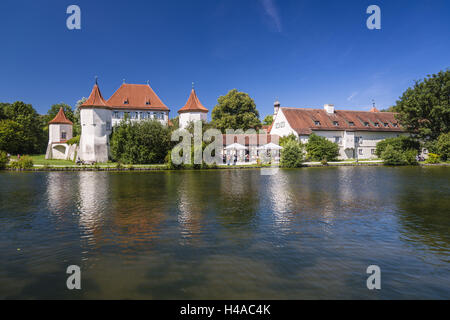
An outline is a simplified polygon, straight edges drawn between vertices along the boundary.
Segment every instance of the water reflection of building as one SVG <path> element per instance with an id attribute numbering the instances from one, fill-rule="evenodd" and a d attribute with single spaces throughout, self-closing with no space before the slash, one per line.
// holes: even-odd
<path id="1" fill-rule="evenodd" d="M 200 191 L 202 190 L 201 180 L 197 177 L 202 173 L 192 174 L 192 172 L 188 172 L 182 176 L 180 183 L 178 185 L 178 197 L 177 201 L 178 211 L 178 222 L 182 230 L 182 240 L 190 243 L 198 240 L 203 231 L 203 221 L 204 213 L 207 208 L 207 199 L 203 199 L 204 193 Z"/>
<path id="2" fill-rule="evenodd" d="M 109 182 L 108 184 L 109 177 L 109 173 L 95 172 L 79 172 L 79 191 L 78 210 L 80 215 L 79 224 L 86 230 L 91 233 L 94 233 L 99 230 L 104 222 L 105 214 L 110 212 L 110 205 Z"/>
<path id="3" fill-rule="evenodd" d="M 299 209 L 295 205 L 295 195 L 290 188 L 288 173 L 284 171 L 280 170 L 275 175 L 267 176 L 268 181 L 264 183 L 267 187 L 267 195 L 266 199 L 270 202 L 269 205 L 273 214 L 273 221 L 276 227 L 283 231 L 289 230 L 291 224 L 295 213 Z"/>
<path id="4" fill-rule="evenodd" d="M 69 212 L 73 205 L 74 201 L 74 192 L 73 188 L 74 182 L 78 177 L 70 173 L 62 172 L 49 172 L 47 175 L 46 188 L 47 186 L 47 194 L 48 206 L 52 213 L 58 216 L 63 216 L 64 212 Z"/>

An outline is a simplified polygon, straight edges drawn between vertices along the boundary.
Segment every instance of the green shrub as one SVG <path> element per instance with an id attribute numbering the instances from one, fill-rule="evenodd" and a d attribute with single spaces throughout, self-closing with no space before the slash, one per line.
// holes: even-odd
<path id="1" fill-rule="evenodd" d="M 450 132 L 448 133 L 444 133 L 440 135 L 436 142 L 435 147 L 436 145 L 436 150 L 440 156 L 440 157 L 443 161 L 447 161 L 450 160 Z"/>
<path id="2" fill-rule="evenodd" d="M 28 156 L 23 156 L 17 161 L 15 161 L 11 162 L 10 167 L 14 169 L 27 169 L 32 168 L 34 164 L 32 158 Z"/>
<path id="3" fill-rule="evenodd" d="M 397 151 L 415 150 L 419 151 L 420 149 L 420 143 L 416 140 L 410 137 L 406 136 L 399 136 L 401 137 L 389 138 L 381 141 L 377 143 L 376 148 L 375 154 L 380 158 L 382 158 L 382 154 L 385 150 L 388 145 L 390 145 Z"/>
<path id="4" fill-rule="evenodd" d="M 127 164 L 150 164 L 163 163 L 168 151 L 171 147 L 172 143 L 170 137 L 170 131 L 168 127 L 164 126 L 157 120 L 145 120 L 147 121 L 135 122 L 122 121 L 120 125 L 115 127 L 110 141 L 111 147 L 111 153 L 114 160 Z"/>
<path id="5" fill-rule="evenodd" d="M 385 164 L 390 165 L 416 165 L 417 161 L 416 157 L 418 153 L 416 149 L 412 149 L 404 151 L 397 150 L 392 144 L 388 144 L 385 149 L 381 155 L 381 157 L 384 161 Z"/>
<path id="6" fill-rule="evenodd" d="M 417 158 L 416 158 L 418 154 L 417 150 L 413 149 L 409 149 L 411 150 L 408 150 L 403 153 L 403 157 L 406 165 L 418 165 Z"/>
<path id="7" fill-rule="evenodd" d="M 67 141 L 68 146 L 69 145 L 75 145 L 73 144 L 79 145 L 80 140 L 80 136 L 77 136 Z"/>
<path id="8" fill-rule="evenodd" d="M 303 146 L 298 142 L 294 140 L 290 140 L 284 144 L 284 148 L 281 152 L 281 165 L 282 167 L 291 168 L 296 168 L 301 166 L 304 159 L 304 157 Z"/>
<path id="9" fill-rule="evenodd" d="M 383 152 L 382 151 L 381 157 L 384 161 L 385 164 L 390 165 L 403 165 L 405 164 L 405 160 L 403 157 L 402 152 L 399 151 L 395 149 L 393 145 L 388 144 Z"/>
<path id="10" fill-rule="evenodd" d="M 330 141 L 324 137 L 318 136 L 315 134 L 311 134 L 309 138 L 307 145 L 306 143 L 306 148 L 307 154 L 310 159 L 314 161 L 322 161 L 323 159 L 327 159 L 327 161 L 332 161 L 336 160 L 339 155 L 339 147 L 337 144 Z"/>
<path id="11" fill-rule="evenodd" d="M 0 169 L 4 169 L 9 162 L 9 158 L 7 152 L 3 151 L 0 151 Z"/>
<path id="12" fill-rule="evenodd" d="M 169 150 L 165 159 L 165 161 L 167 164 L 167 168 L 170 170 L 178 170 L 183 168 L 185 166 L 182 164 L 178 165 L 173 163 L 171 158 L 172 150 Z"/>
<path id="13" fill-rule="evenodd" d="M 432 153 L 430 153 L 429 152 L 428 157 L 425 162 L 429 164 L 436 164 L 440 163 L 440 155 Z"/>

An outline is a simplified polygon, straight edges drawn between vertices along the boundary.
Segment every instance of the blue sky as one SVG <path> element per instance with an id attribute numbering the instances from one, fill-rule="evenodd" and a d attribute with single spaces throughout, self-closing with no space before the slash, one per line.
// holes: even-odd
<path id="1" fill-rule="evenodd" d="M 185 104 L 194 80 L 198 96 L 204 105 L 212 111 L 219 97 L 234 88 L 248 93 L 254 99 L 262 117 L 273 112 L 273 102 L 277 97 L 283 106 L 300 107 L 320 107 L 326 103 L 334 103 L 338 109 L 369 110 L 373 98 L 380 109 L 393 105 L 404 90 L 416 80 L 450 67 L 450 1 L 442 0 L 415 1 L 411 0 L 381 1 L 348 0 L 344 1 L 296 0 L 168 0 L 161 1 L 39 0 L 1 0 L 0 8 L 0 102 L 11 102 L 21 100 L 30 103 L 41 113 L 46 113 L 51 104 L 64 102 L 73 106 L 82 96 L 89 96 L 96 74 L 104 97 L 109 98 L 125 78 L 127 83 L 145 83 L 148 79 L 152 87 L 171 111 L 171 118 Z M 66 9 L 71 3 L 81 7 L 81 30 L 68 30 L 66 26 Z M 381 8 L 381 30 L 368 30 L 366 8 L 374 3 Z"/>

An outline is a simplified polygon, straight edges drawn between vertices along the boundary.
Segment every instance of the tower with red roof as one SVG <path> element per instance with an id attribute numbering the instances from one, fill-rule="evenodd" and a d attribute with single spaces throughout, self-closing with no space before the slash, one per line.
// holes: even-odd
<path id="1" fill-rule="evenodd" d="M 185 105 L 178 111 L 179 115 L 179 120 L 180 128 L 184 128 L 188 126 L 189 122 L 200 121 L 207 121 L 208 109 L 204 107 L 197 97 L 196 93 L 194 88 L 192 88 L 190 95 Z"/>
<path id="2" fill-rule="evenodd" d="M 46 159 L 68 159 L 69 155 L 69 147 L 67 143 L 68 140 L 72 139 L 73 129 L 73 123 L 66 117 L 62 107 L 59 110 L 59 111 L 55 117 L 49 122 L 49 141 L 46 154 Z"/>

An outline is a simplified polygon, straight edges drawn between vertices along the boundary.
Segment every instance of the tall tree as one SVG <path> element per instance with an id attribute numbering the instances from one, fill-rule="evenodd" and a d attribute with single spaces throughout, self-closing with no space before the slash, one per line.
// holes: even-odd
<path id="1" fill-rule="evenodd" d="M 18 101 L 11 104 L 7 103 L 0 104 L 0 121 L 2 121 L 2 134 L 0 137 L 0 143 L 7 152 L 14 153 L 25 153 L 32 154 L 44 152 L 48 141 L 48 137 L 43 130 L 43 126 L 42 119 L 31 105 L 20 101 Z M 16 137 L 11 137 L 10 134 L 18 136 Z"/>
<path id="2" fill-rule="evenodd" d="M 233 89 L 224 96 L 218 97 L 218 103 L 214 108 L 212 112 L 212 120 L 215 127 L 223 132 L 227 129 L 241 129 L 246 130 L 251 128 L 258 129 L 261 127 L 261 123 L 259 119 L 259 113 L 256 108 L 254 100 L 246 93 Z"/>
<path id="3" fill-rule="evenodd" d="M 434 140 L 438 138 L 441 133 L 446 133 L 450 131 L 450 70 L 446 70 L 432 75 L 420 82 L 416 81 L 415 85 L 411 88 L 408 88 L 397 103 L 394 109 L 399 113 L 398 118 L 401 124 L 409 131 L 417 135 L 424 140 Z"/>
<path id="4" fill-rule="evenodd" d="M 273 121 L 274 121 L 273 116 L 274 115 L 269 115 L 265 117 L 263 121 L 263 125 L 270 125 L 268 126 L 272 125 Z"/>

